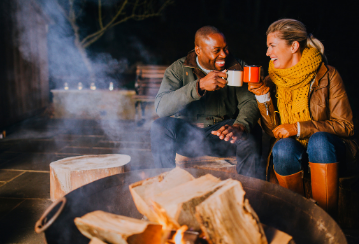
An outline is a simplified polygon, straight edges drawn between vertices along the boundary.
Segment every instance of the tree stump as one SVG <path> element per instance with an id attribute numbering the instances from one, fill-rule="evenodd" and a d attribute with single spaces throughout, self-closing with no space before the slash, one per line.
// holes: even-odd
<path id="1" fill-rule="evenodd" d="M 359 199 L 359 174 L 351 176 L 339 178 L 338 211 L 338 222 L 342 228 L 357 228 L 359 225 L 359 211 L 358 207 Z"/>
<path id="2" fill-rule="evenodd" d="M 209 156 L 194 157 L 194 158 L 187 157 L 179 154 L 176 154 L 176 159 L 175 157 L 176 164 L 178 167 L 183 168 L 191 168 L 204 169 L 218 171 L 234 173 L 237 173 L 236 168 L 237 160 L 236 162 L 236 157 L 224 157 L 224 158 Z"/>
<path id="3" fill-rule="evenodd" d="M 96 180 L 109 176 L 129 171 L 128 164 L 132 158 L 128 155 L 116 154 L 109 154 L 107 155 L 88 155 L 75 157 L 71 157 L 63 159 L 50 163 L 50 197 L 52 201 L 54 201 L 71 191 Z"/>

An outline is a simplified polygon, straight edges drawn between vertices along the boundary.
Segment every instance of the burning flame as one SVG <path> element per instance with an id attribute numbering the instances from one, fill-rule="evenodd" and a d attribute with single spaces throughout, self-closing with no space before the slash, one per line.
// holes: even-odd
<path id="1" fill-rule="evenodd" d="M 166 210 L 161 207 L 158 203 L 152 201 L 152 205 L 153 209 L 156 214 L 157 222 L 162 225 L 162 233 L 161 244 L 168 243 L 184 244 L 186 243 L 182 241 L 183 233 L 184 232 L 189 228 L 185 225 L 181 227 L 176 223 L 173 220 L 169 219 L 166 213 Z M 168 239 L 170 235 L 170 234 L 173 229 L 178 229 L 176 233 L 171 240 Z M 175 241 L 178 240 L 180 241 Z"/>
<path id="2" fill-rule="evenodd" d="M 184 233 L 188 228 L 186 225 L 184 225 L 180 227 L 177 231 L 173 238 L 173 240 L 175 243 L 176 244 L 185 244 L 185 243 L 183 239 Z"/>

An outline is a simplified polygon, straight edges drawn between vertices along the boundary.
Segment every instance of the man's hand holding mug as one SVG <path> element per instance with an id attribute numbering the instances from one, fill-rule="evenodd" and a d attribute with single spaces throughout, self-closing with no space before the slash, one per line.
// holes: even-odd
<path id="1" fill-rule="evenodd" d="M 199 80 L 199 86 L 202 91 L 213 91 L 218 90 L 224 87 L 227 83 L 226 79 L 227 77 L 226 70 L 222 71 L 212 71 L 209 73 L 204 77 Z"/>

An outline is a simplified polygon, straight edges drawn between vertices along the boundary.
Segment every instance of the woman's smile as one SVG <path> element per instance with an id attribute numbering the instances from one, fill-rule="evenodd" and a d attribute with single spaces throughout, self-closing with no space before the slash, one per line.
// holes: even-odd
<path id="1" fill-rule="evenodd" d="M 293 49 L 293 45 L 288 45 L 286 41 L 282 39 L 279 38 L 276 32 L 268 34 L 267 39 L 267 47 L 268 47 L 266 55 L 270 57 L 273 62 L 274 68 L 279 69 L 286 69 L 291 67 L 295 65 L 299 61 L 301 56 L 299 50 Z"/>

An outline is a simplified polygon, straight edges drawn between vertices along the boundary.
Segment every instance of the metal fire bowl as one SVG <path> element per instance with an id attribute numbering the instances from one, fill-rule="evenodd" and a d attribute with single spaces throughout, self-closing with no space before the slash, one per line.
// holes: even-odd
<path id="1" fill-rule="evenodd" d="M 315 244 L 326 243 L 347 243 L 345 236 L 340 228 L 337 224 L 326 212 L 309 200 L 303 197 L 277 185 L 260 180 L 231 173 L 222 172 L 198 169 L 185 169 L 195 177 L 198 177 L 209 173 L 223 180 L 230 178 L 238 180 L 241 182 L 251 205 L 258 215 L 261 222 L 285 232 L 293 236 L 295 243 Z M 45 238 L 48 244 L 65 243 L 71 243 L 86 244 L 90 241 L 78 231 L 74 223 L 74 218 L 82 216 L 89 212 L 97 210 L 101 210 L 116 214 L 132 217 L 140 219 L 143 217 L 137 210 L 131 196 L 129 189 L 129 184 L 154 176 L 171 169 L 150 169 L 152 170 L 133 171 L 104 178 L 88 184 L 73 191 L 65 196 L 66 200 L 61 202 L 45 213 L 40 225 L 36 227 L 38 232 L 45 231 Z M 45 230 L 44 226 L 51 221 L 54 221 Z M 60 211 L 60 215 L 56 216 Z"/>

